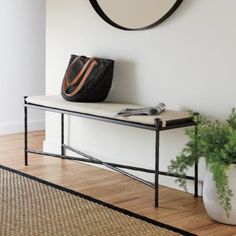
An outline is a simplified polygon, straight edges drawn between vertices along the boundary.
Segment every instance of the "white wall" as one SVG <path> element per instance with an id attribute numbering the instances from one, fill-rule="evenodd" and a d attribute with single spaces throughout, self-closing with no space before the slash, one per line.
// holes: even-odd
<path id="1" fill-rule="evenodd" d="M 0 102 L 0 134 L 13 133 L 23 131 L 23 96 L 28 95 L 34 95 L 43 94 L 45 91 L 45 0 L 1 0 L 0 17 L 0 28 L 1 32 L 0 43 L 0 61 L 1 75 L 0 79 L 1 83 Z M 44 117 L 41 113 L 31 112 L 29 121 L 31 129 L 42 129 Z"/>
<path id="2" fill-rule="evenodd" d="M 124 101 L 149 105 L 153 105 L 161 101 L 165 102 L 169 108 L 182 110 L 191 109 L 200 113 L 222 119 L 226 117 L 232 107 L 236 105 L 236 71 L 235 66 L 236 56 L 236 16 L 235 12 L 236 6 L 236 1 L 212 0 L 198 0 L 184 1 L 176 12 L 162 24 L 152 29 L 146 31 L 130 32 L 122 31 L 110 26 L 101 19 L 91 7 L 89 1 L 77 0 L 47 0 L 47 26 L 46 45 L 47 51 L 46 88 L 47 94 L 60 94 L 60 86 L 69 58 L 70 54 L 86 55 L 112 58 L 116 61 L 113 86 L 109 96 L 109 100 Z M 70 118 L 70 134 L 68 138 L 69 144 L 109 161 L 127 163 L 133 163 L 145 167 L 153 167 L 154 161 L 154 133 L 142 130 L 80 119 Z M 161 169 L 165 170 L 170 159 L 178 154 L 185 141 L 183 129 L 161 133 Z M 54 116 L 49 116 L 47 122 L 46 148 L 50 146 L 51 151 L 60 142 L 59 137 L 59 120 Z M 174 186 L 172 179 L 163 176 L 161 182 L 170 186 Z M 201 179 L 204 171 L 202 166 L 200 173 Z M 154 179 L 150 176 L 145 177 L 149 179 Z"/>

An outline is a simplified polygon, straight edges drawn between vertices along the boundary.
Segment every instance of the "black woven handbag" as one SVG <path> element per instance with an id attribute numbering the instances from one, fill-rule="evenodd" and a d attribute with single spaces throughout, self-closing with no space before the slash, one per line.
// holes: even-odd
<path id="1" fill-rule="evenodd" d="M 75 102 L 100 102 L 105 100 L 108 94 L 112 84 L 114 61 L 109 59 L 95 58 L 90 58 L 83 56 L 72 55 L 66 72 L 63 80 L 61 93 L 64 99 Z"/>

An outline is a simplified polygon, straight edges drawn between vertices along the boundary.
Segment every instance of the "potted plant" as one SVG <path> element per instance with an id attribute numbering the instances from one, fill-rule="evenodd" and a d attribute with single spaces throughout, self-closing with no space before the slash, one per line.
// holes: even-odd
<path id="1" fill-rule="evenodd" d="M 205 160 L 207 168 L 204 180 L 203 189 L 203 201 L 209 216 L 215 220 L 223 223 L 236 224 L 236 187 L 234 187 L 236 180 L 236 156 L 236 110 L 233 108 L 226 122 L 208 120 L 200 116 L 194 116 L 195 122 L 198 122 L 198 131 L 196 135 L 193 128 L 186 129 L 186 134 L 189 139 L 182 151 L 175 160 L 171 160 L 170 164 L 168 168 L 169 173 L 179 175 L 175 182 L 178 182 L 180 186 L 186 188 L 186 180 L 184 178 L 188 169 L 193 166 L 195 162 L 202 158 Z"/>

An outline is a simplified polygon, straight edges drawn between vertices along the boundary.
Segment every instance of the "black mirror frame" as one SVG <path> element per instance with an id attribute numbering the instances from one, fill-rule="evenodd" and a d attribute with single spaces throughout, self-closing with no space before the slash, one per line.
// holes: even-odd
<path id="1" fill-rule="evenodd" d="M 175 4 L 173 5 L 167 13 L 158 20 L 155 22 L 147 26 L 138 28 L 128 28 L 120 25 L 111 20 L 105 13 L 101 8 L 98 3 L 97 0 L 89 0 L 94 9 L 101 18 L 109 24 L 112 25 L 112 26 L 122 30 L 132 31 L 143 30 L 149 29 L 161 23 L 169 17 L 179 6 L 182 2 L 184 0 L 176 0 Z"/>

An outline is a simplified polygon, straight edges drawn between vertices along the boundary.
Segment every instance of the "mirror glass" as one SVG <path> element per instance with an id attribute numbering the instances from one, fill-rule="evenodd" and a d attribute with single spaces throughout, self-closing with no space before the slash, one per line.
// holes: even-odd
<path id="1" fill-rule="evenodd" d="M 161 22 L 174 12 L 183 0 L 90 0 L 93 6 L 100 16 L 109 23 L 119 28 L 134 30 L 137 29 L 149 28 Z"/>

